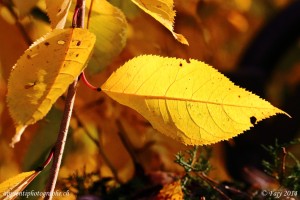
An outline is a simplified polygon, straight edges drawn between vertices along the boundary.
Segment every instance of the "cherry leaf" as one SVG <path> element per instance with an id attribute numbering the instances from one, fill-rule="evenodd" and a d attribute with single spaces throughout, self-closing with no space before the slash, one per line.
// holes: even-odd
<path id="1" fill-rule="evenodd" d="M 210 66 L 202 62 L 192 59 L 187 62 L 186 60 L 173 58 L 165 58 L 157 56 L 146 55 L 137 57 L 129 61 L 120 68 L 114 73 L 110 77 L 100 88 L 109 96 L 120 103 L 133 108 L 146 118 L 152 125 L 156 129 L 162 133 L 179 141 L 185 144 L 194 145 L 202 145 L 215 143 L 223 140 L 227 140 L 253 127 L 256 123 L 277 113 L 288 114 L 272 105 L 254 94 L 233 84 L 229 79 Z"/>
<path id="2" fill-rule="evenodd" d="M 12 146 L 20 140 L 20 136 L 28 125 L 32 124 L 41 119 L 47 114 L 51 107 L 61 95 L 65 92 L 68 87 L 80 74 L 86 66 L 95 42 L 95 36 L 87 30 L 78 28 L 74 29 L 70 28 L 68 29 L 56 29 L 38 40 L 28 49 L 24 53 L 14 66 L 8 81 L 8 87 L 7 100 L 9 111 L 16 125 L 16 133 L 12 141 Z"/>

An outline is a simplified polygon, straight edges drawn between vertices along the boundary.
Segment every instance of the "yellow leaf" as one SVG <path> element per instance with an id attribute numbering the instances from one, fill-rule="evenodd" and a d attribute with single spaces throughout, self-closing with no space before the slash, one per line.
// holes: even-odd
<path id="1" fill-rule="evenodd" d="M 33 7 L 37 4 L 38 0 L 25 0 L 27 1 L 21 0 L 13 0 L 13 2 L 19 13 L 19 16 L 22 17 L 23 17 L 29 13 Z"/>
<path id="2" fill-rule="evenodd" d="M 132 0 L 132 2 L 136 4 L 138 6 L 148 14 L 150 15 L 158 21 L 168 29 L 172 33 L 176 40 L 177 40 L 183 44 L 189 45 L 188 44 L 188 42 L 184 36 L 180 34 L 175 33 L 173 28 L 174 24 L 174 19 L 176 14 L 174 10 L 173 11 L 174 4 L 173 0 L 163 0 L 165 1 L 157 0 Z"/>
<path id="3" fill-rule="evenodd" d="M 136 5 L 129 1 L 119 0 L 112 0 L 108 1 L 113 5 L 116 6 L 122 10 L 127 18 L 131 20 L 132 20 L 140 14 L 141 10 L 141 9 L 136 6 Z"/>
<path id="4" fill-rule="evenodd" d="M 24 53 L 13 68 L 8 83 L 8 89 L 7 100 L 10 113 L 16 125 L 16 134 L 12 141 L 12 145 L 20 140 L 20 136 L 28 125 L 32 124 L 41 119 L 46 115 L 57 98 L 63 94 L 67 88 L 83 70 L 86 66 L 95 42 L 95 36 L 86 29 L 70 29 L 56 29 L 38 40 L 28 49 Z"/>
<path id="5" fill-rule="evenodd" d="M 16 198 L 20 196 L 22 190 L 24 190 L 27 185 L 41 172 L 39 171 L 31 171 L 29 172 L 24 172 L 17 175 L 5 181 L 0 184 L 0 199 L 3 200 L 11 200 Z"/>
<path id="6" fill-rule="evenodd" d="M 46 0 L 47 13 L 50 19 L 51 23 L 51 27 L 54 29 L 63 29 L 65 25 L 68 13 L 69 10 L 72 2 L 72 0 Z"/>
<path id="7" fill-rule="evenodd" d="M 183 198 L 184 196 L 181 188 L 181 184 L 180 180 L 178 180 L 173 183 L 167 184 L 161 189 L 159 193 L 155 199 L 156 200 L 164 200 L 168 199 L 175 200 L 181 200 L 185 199 Z"/>
<path id="8" fill-rule="evenodd" d="M 125 46 L 127 37 L 127 22 L 125 17 L 122 11 L 105 0 L 86 0 L 86 4 L 85 21 L 86 28 L 96 35 L 97 39 L 92 57 L 87 68 L 92 75 L 101 71 L 107 67 L 118 54 L 122 51 Z M 68 24 L 70 24 L 72 20 L 73 13 L 73 9 L 74 1 L 68 17 Z"/>
<path id="9" fill-rule="evenodd" d="M 86 24 L 88 29 L 97 36 L 97 40 L 95 44 L 95 47 L 93 55 L 89 63 L 89 67 L 88 68 L 90 72 L 95 73 L 103 70 L 107 65 L 111 63 L 114 58 L 121 52 L 124 47 L 126 43 L 127 35 L 127 22 L 125 17 L 121 10 L 113 6 L 105 0 L 93 0 L 93 5 L 89 4 L 92 2 L 88 0 L 86 4 L 88 10 L 92 8 L 90 17 Z M 88 11 L 86 13 L 88 15 L 90 11 Z M 88 17 L 85 18 L 88 19 Z"/>
<path id="10" fill-rule="evenodd" d="M 196 145 L 211 144 L 234 137 L 248 129 L 258 122 L 277 113 L 287 114 L 283 111 L 273 106 L 268 102 L 249 92 L 233 84 L 230 80 L 213 68 L 202 62 L 192 59 L 188 61 L 180 59 L 146 55 L 137 57 L 129 61 L 111 75 L 109 79 L 102 85 L 101 89 L 109 96 L 120 103 L 128 106 L 136 110 L 146 118 L 151 123 L 154 128 L 167 135 L 185 144 Z"/>

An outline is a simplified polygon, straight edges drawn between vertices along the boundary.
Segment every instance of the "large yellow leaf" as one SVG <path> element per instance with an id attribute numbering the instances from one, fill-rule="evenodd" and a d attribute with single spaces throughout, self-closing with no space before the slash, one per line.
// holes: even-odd
<path id="1" fill-rule="evenodd" d="M 72 2 L 72 0 L 46 0 L 47 12 L 51 22 L 51 27 L 54 29 L 62 29 L 64 28 L 68 13 L 69 10 Z"/>
<path id="2" fill-rule="evenodd" d="M 85 67 L 92 51 L 95 41 L 95 36 L 86 29 L 70 29 L 56 29 L 38 40 L 28 49 L 24 53 L 13 68 L 8 83 L 8 89 L 7 100 L 10 113 L 16 125 L 16 134 L 13 139 L 12 145 L 20 140 L 20 136 L 28 125 L 32 124 L 41 119 L 46 115 L 57 98 L 63 94 L 67 88 L 82 71 Z"/>
<path id="3" fill-rule="evenodd" d="M 24 172 L 17 175 L 5 181 L 0 184 L 0 199 L 3 200 L 11 200 L 16 198 L 22 196 L 21 193 L 25 188 L 40 172 L 41 171 L 32 171 L 28 172 Z"/>
<path id="4" fill-rule="evenodd" d="M 188 41 L 186 39 L 183 35 L 175 33 L 174 30 L 174 19 L 176 14 L 174 10 L 173 11 L 174 4 L 173 0 L 132 0 L 132 2 L 136 4 L 138 6 L 143 10 L 154 18 L 167 28 L 172 33 L 175 38 L 175 39 L 184 44 L 188 45 Z"/>
<path id="5" fill-rule="evenodd" d="M 233 84 L 230 80 L 213 68 L 202 62 L 190 58 L 189 62 L 183 59 L 165 58 L 157 56 L 140 56 L 131 60 L 125 64 L 119 69 L 102 85 L 101 89 L 109 96 L 115 100 L 136 110 L 146 118 L 151 123 L 154 128 L 167 135 L 186 144 L 197 145 L 210 144 L 231 138 L 239 134 L 248 129 L 258 122 L 277 113 L 286 113 L 255 95 Z"/>

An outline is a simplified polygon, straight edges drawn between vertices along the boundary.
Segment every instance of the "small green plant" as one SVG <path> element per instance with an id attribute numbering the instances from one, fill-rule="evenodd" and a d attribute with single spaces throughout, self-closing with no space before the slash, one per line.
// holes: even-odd
<path id="1" fill-rule="evenodd" d="M 266 177 L 270 177 L 277 181 L 279 187 L 272 190 L 261 188 L 257 188 L 256 186 L 234 181 L 230 182 L 221 182 L 210 177 L 209 174 L 216 166 L 212 166 L 210 162 L 212 156 L 212 149 L 208 147 L 202 147 L 196 146 L 184 152 L 180 152 L 175 155 L 175 162 L 183 168 L 185 173 L 181 176 L 173 176 L 174 180 L 180 179 L 181 187 L 185 200 L 203 199 L 208 198 L 214 200 L 224 199 L 228 200 L 231 199 L 236 200 L 241 199 L 278 199 L 279 192 L 290 191 L 294 191 L 289 197 L 296 196 L 300 191 L 300 162 L 291 152 L 285 150 L 293 145 L 299 144 L 300 138 L 285 144 L 279 144 L 277 140 L 274 145 L 263 145 L 263 147 L 271 157 L 270 161 L 262 160 Z M 79 197 L 83 197 L 87 195 L 97 196 L 106 199 L 133 199 L 141 197 L 146 198 L 155 198 L 162 186 L 158 184 L 154 184 L 144 172 L 142 166 L 139 166 L 142 173 L 136 173 L 132 179 L 126 183 L 114 184 L 116 185 L 109 184 L 114 178 L 101 178 L 98 172 L 88 173 L 84 171 L 80 175 L 78 172 L 67 178 L 59 181 L 64 190 L 68 190 Z"/>
<path id="2" fill-rule="evenodd" d="M 209 197 L 209 199 L 231 199 L 231 196 L 235 196 L 235 199 L 248 199 L 249 195 L 241 191 L 240 183 L 220 183 L 213 179 L 208 176 L 209 172 L 213 169 L 209 161 L 212 155 L 212 149 L 207 147 L 194 147 L 193 149 L 189 150 L 184 153 L 179 152 L 176 156 L 175 162 L 177 163 L 185 169 L 185 175 L 181 178 L 182 188 L 184 195 L 184 199 L 189 200 L 197 199 L 201 199 Z"/>
<path id="3" fill-rule="evenodd" d="M 291 190 L 300 192 L 300 162 L 293 153 L 287 151 L 287 148 L 291 146 L 291 145 L 295 145 L 300 143 L 300 139 L 296 139 L 284 144 L 279 144 L 277 140 L 276 140 L 274 145 L 262 145 L 263 147 L 271 157 L 271 161 L 262 160 L 262 163 L 265 169 L 266 173 L 278 181 L 279 185 L 283 188 L 287 188 Z"/>

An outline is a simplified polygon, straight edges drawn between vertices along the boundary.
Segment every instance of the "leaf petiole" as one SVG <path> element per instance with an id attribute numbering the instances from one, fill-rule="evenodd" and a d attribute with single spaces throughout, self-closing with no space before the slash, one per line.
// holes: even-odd
<path id="1" fill-rule="evenodd" d="M 96 87 L 90 83 L 89 82 L 86 77 L 84 72 L 82 72 L 82 75 L 81 73 L 80 78 L 82 78 L 82 80 L 86 86 L 93 90 L 100 92 L 101 90 L 101 88 L 100 87 Z"/>
<path id="2" fill-rule="evenodd" d="M 48 165 L 51 161 L 54 155 L 55 148 L 53 147 L 50 152 L 47 158 L 42 165 L 42 166 L 37 167 L 35 170 L 36 171 L 42 171 L 45 167 L 49 166 Z"/>

